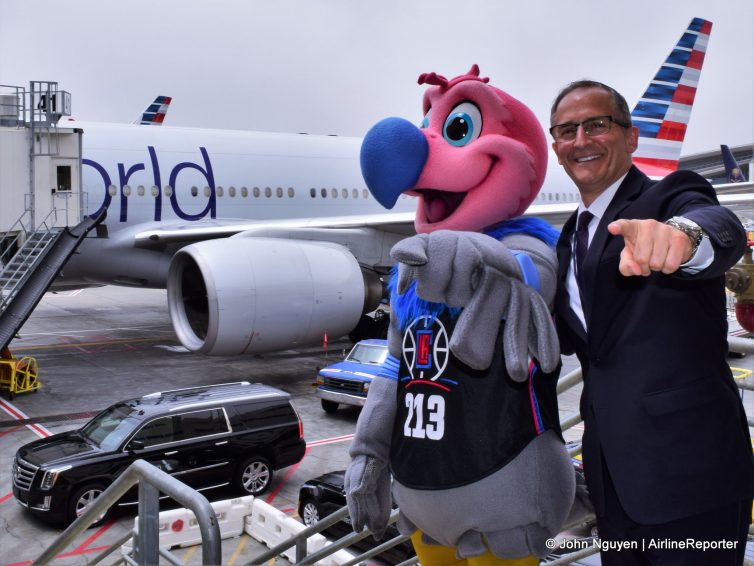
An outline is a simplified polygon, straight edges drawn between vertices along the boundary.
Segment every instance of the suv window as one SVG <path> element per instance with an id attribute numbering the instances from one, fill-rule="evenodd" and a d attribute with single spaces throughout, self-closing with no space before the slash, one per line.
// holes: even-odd
<path id="1" fill-rule="evenodd" d="M 101 413 L 81 429 L 81 435 L 104 450 L 113 450 L 139 425 L 139 409 L 129 404 L 119 403 L 109 408 Z"/>
<path id="2" fill-rule="evenodd" d="M 143 442 L 145 447 L 185 440 L 193 439 L 205 436 L 230 432 L 222 409 L 217 408 L 196 411 L 159 418 L 150 422 L 140 429 L 134 437 L 134 440 Z"/>
<path id="3" fill-rule="evenodd" d="M 211 435 L 225 433 L 229 432 L 228 424 L 223 410 L 219 408 L 215 409 L 196 411 L 173 416 L 174 422 L 174 431 L 173 435 L 175 440 L 186 440 Z"/>
<path id="4" fill-rule="evenodd" d="M 278 403 L 257 403 L 239 403 L 228 408 L 231 414 L 231 421 L 234 426 L 239 426 L 245 429 L 251 429 L 286 424 L 296 420 L 295 414 L 291 406 L 287 404 L 282 405 Z"/>

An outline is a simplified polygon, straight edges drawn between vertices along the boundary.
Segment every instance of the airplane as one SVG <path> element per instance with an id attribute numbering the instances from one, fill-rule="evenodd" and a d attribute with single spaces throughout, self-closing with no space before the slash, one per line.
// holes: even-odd
<path id="1" fill-rule="evenodd" d="M 172 101 L 172 97 L 162 96 L 157 96 L 153 102 L 145 110 L 133 123 L 143 125 L 153 125 L 158 126 L 162 124 Z"/>
<path id="2" fill-rule="evenodd" d="M 741 169 L 729 147 L 724 144 L 720 146 L 726 173 L 727 181 L 730 183 L 737 183 L 746 182 L 746 179 L 743 174 Z"/>
<path id="3" fill-rule="evenodd" d="M 56 288 L 106 284 L 166 289 L 170 316 L 177 338 L 189 351 L 212 355 L 255 354 L 321 343 L 323 336 L 344 336 L 378 306 L 383 297 L 383 280 L 393 265 L 388 252 L 397 241 L 414 233 L 415 199 L 403 195 L 390 213 L 383 210 L 366 189 L 359 169 L 360 138 L 167 127 L 147 128 L 130 125 L 78 123 L 83 130 L 82 188 L 87 198 L 87 214 L 94 216 L 106 207 L 109 216 L 95 237 L 87 237 L 63 271 Z M 648 146 L 637 156 L 656 169 L 668 169 L 677 159 L 712 24 L 695 17 L 633 112 Z M 553 158 L 541 193 L 527 212 L 559 226 L 572 212 L 578 203 L 578 191 Z"/>

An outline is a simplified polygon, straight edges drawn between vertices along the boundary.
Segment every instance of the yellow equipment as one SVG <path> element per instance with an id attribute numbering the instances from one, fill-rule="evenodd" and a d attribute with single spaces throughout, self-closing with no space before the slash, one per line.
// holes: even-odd
<path id="1" fill-rule="evenodd" d="M 0 357 L 0 390 L 7 390 L 9 399 L 13 399 L 16 393 L 22 393 L 31 391 L 36 392 L 40 386 L 38 379 L 38 363 L 35 357 L 27 356 L 19 358 L 13 357 L 9 350 L 5 348 Z"/>

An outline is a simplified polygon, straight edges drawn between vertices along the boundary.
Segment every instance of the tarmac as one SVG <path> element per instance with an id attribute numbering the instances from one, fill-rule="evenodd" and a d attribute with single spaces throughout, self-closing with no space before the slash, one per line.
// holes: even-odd
<path id="1" fill-rule="evenodd" d="M 348 340 L 331 341 L 324 350 L 323 345 L 258 356 L 210 357 L 189 353 L 177 342 L 169 318 L 165 291 L 107 287 L 46 294 L 10 347 L 15 356 L 32 355 L 39 361 L 41 387 L 39 392 L 19 394 L 12 400 L 0 399 L 0 566 L 31 564 L 63 529 L 37 520 L 16 502 L 11 492 L 11 466 L 17 448 L 43 435 L 78 428 L 99 411 L 120 400 L 162 390 L 242 380 L 267 383 L 287 391 L 304 424 L 304 434 L 309 449 L 300 464 L 276 472 L 271 489 L 263 497 L 268 503 L 297 519 L 298 489 L 306 480 L 348 466 L 348 450 L 360 409 L 342 406 L 336 414 L 325 414 L 312 384 L 320 367 L 339 361 L 352 345 Z M 86 564 L 133 527 L 136 510 L 116 513 L 114 519 L 100 528 L 87 530 L 53 563 L 63 565 Z M 223 565 L 243 565 L 265 550 L 262 545 L 245 535 L 223 541 Z M 577 411 L 580 385 L 560 396 L 561 419 Z M 201 564 L 200 546 L 174 550 L 183 564 Z M 732 360 L 732 365 L 749 370 L 754 369 L 754 356 Z M 566 440 L 579 440 L 582 430 L 579 424 L 565 433 Z M 226 499 L 233 496 L 220 490 L 204 493 L 211 500 Z M 754 414 L 754 392 L 743 398 L 749 415 Z M 563 375 L 578 366 L 573 359 L 565 358 Z"/>

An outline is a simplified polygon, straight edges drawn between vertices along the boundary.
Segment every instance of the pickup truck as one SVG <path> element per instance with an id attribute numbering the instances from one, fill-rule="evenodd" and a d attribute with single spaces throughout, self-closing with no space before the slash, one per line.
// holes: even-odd
<path id="1" fill-rule="evenodd" d="M 356 406 L 363 406 L 372 380 L 380 371 L 387 356 L 387 341 L 382 339 L 368 339 L 357 342 L 342 362 L 327 366 L 319 371 L 316 382 L 318 396 L 321 398 L 321 404 L 324 411 L 330 413 L 336 412 L 340 404 Z"/>

